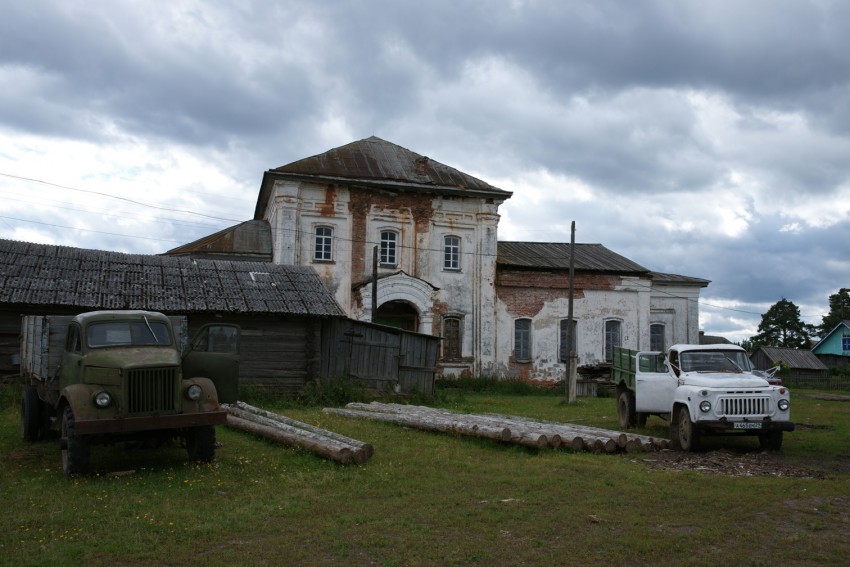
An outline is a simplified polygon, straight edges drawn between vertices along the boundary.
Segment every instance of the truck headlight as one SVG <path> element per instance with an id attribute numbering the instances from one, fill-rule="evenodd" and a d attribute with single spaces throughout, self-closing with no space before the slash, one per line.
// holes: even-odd
<path id="1" fill-rule="evenodd" d="M 790 403 L 788 399 L 780 399 L 777 403 L 778 409 L 783 412 L 788 411 L 789 407 L 790 407 Z"/>
<path id="2" fill-rule="evenodd" d="M 708 413 L 711 409 L 711 402 L 707 400 L 703 400 L 699 405 L 699 409 L 704 413 Z"/>
<path id="3" fill-rule="evenodd" d="M 93 395 L 92 399 L 94 404 L 99 408 L 105 408 L 109 406 L 112 402 L 112 397 L 108 392 L 104 391 L 98 391 Z"/>
<path id="4" fill-rule="evenodd" d="M 187 388 L 186 392 L 186 396 L 189 400 L 193 401 L 197 401 L 201 398 L 203 391 L 201 387 L 197 384 L 192 384 Z"/>

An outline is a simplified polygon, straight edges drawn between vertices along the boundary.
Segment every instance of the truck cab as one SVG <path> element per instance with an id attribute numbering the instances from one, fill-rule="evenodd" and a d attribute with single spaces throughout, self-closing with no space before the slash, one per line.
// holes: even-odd
<path id="1" fill-rule="evenodd" d="M 767 449 L 780 449 L 784 431 L 793 431 L 794 426 L 790 419 L 790 393 L 786 387 L 769 384 L 766 377 L 754 374 L 746 351 L 737 345 L 696 345 L 676 344 L 664 354 L 657 352 L 639 352 L 622 349 L 615 355 L 614 373 L 618 394 L 618 413 L 622 426 L 643 425 L 648 415 L 658 415 L 670 421 L 670 435 L 673 446 L 685 450 L 693 450 L 699 447 L 701 435 L 737 434 L 758 436 L 761 446 Z"/>

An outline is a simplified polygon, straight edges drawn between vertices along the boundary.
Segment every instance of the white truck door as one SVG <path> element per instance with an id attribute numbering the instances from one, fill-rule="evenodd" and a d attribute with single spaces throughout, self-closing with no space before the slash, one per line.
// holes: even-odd
<path id="1" fill-rule="evenodd" d="M 636 411 L 644 413 L 669 413 L 672 406 L 673 396 L 678 384 L 676 378 L 665 372 L 651 371 L 656 369 L 658 353 L 638 353 L 637 367 L 635 377 Z"/>

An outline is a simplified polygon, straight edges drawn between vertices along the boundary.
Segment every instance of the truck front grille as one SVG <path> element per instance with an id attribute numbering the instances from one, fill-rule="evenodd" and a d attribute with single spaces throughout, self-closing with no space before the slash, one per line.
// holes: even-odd
<path id="1" fill-rule="evenodd" d="M 722 414 L 726 416 L 741 416 L 768 415 L 770 397 L 736 397 L 734 398 L 728 397 L 720 399 Z"/>
<path id="2" fill-rule="evenodd" d="M 127 414 L 146 414 L 160 412 L 170 412 L 174 410 L 175 404 L 177 370 L 174 366 L 165 368 L 155 368 L 130 370 L 128 374 L 127 401 L 128 405 Z"/>

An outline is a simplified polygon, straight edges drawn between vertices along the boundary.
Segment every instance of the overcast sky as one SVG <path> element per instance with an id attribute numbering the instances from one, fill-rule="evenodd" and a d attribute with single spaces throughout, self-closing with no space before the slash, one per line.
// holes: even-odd
<path id="1" fill-rule="evenodd" d="M 739 342 L 755 333 L 762 313 L 783 297 L 797 304 L 806 322 L 820 324 L 830 295 L 850 283 L 850 3 L 842 0 L 544 1 L 527 0 L 222 1 L 0 0 L 0 238 L 138 253 L 159 253 L 253 217 L 263 171 L 374 135 L 482 179 L 514 195 L 501 209 L 500 240 L 569 242 L 569 223 L 575 219 L 577 242 L 600 243 L 650 269 L 709 279 L 700 305 L 701 329 Z"/>

